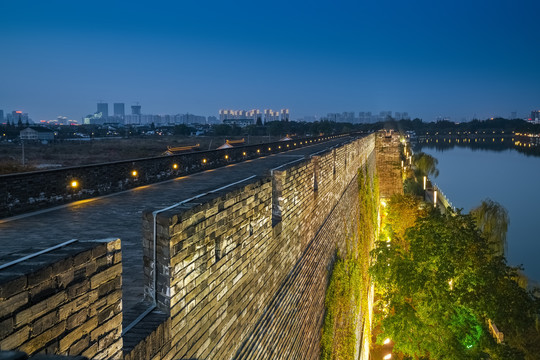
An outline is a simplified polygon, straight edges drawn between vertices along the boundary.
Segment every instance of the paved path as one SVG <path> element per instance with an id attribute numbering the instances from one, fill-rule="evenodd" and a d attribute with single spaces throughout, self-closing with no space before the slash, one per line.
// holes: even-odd
<path id="1" fill-rule="evenodd" d="M 99 198 L 81 201 L 56 208 L 40 211 L 11 218 L 0 220 L 0 264 L 2 264 L 71 239 L 88 240 L 111 238 L 120 238 L 122 243 L 123 271 L 123 308 L 128 309 L 142 299 L 143 274 L 142 263 L 142 212 L 146 209 L 159 209 L 176 203 L 194 196 L 241 180 L 253 175 L 266 175 L 270 169 L 321 151 L 351 139 L 343 138 L 279 154 L 269 156 L 195 174 Z"/>

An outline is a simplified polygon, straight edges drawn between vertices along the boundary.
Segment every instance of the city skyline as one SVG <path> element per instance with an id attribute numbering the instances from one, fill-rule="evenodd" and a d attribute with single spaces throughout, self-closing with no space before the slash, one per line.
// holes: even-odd
<path id="1" fill-rule="evenodd" d="M 540 107 L 540 69 L 536 64 L 540 51 L 537 46 L 540 30 L 528 17 L 540 11 L 540 3 L 527 1 L 516 6 L 502 1 L 443 4 L 422 1 L 411 4 L 388 0 L 385 4 L 368 4 L 346 1 L 339 5 L 318 1 L 307 7 L 305 3 L 279 1 L 263 5 L 249 2 L 227 3 L 166 3 L 159 8 L 133 2 L 129 7 L 97 1 L 90 6 L 74 3 L 2 2 L 0 12 L 5 15 L 0 24 L 0 40 L 9 54 L 0 60 L 1 106 L 6 112 L 16 108 L 30 114 L 35 120 L 56 118 L 60 115 L 79 120 L 92 111 L 99 99 L 109 99 L 109 103 L 122 102 L 129 106 L 137 102 L 144 104 L 148 113 L 188 113 L 214 115 L 222 108 L 281 108 L 285 103 L 294 115 L 292 119 L 343 111 L 405 111 L 428 122 L 442 116 L 458 121 L 497 116 L 509 117 L 515 111 L 521 118 Z M 252 18 L 253 22 L 230 20 Z"/>

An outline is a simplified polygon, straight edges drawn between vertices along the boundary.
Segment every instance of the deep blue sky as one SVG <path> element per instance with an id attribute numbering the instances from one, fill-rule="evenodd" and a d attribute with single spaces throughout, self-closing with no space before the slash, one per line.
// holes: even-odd
<path id="1" fill-rule="evenodd" d="M 216 116 L 219 108 L 290 108 L 292 117 L 347 111 L 405 111 L 429 121 L 442 114 L 458 121 L 476 115 L 481 118 L 498 115 L 507 117 L 513 110 L 523 117 L 540 104 L 540 0 L 508 1 L 396 1 L 201 1 L 10 1 L 0 1 L 0 109 L 7 111 L 18 109 L 28 112 L 34 120 L 55 118 L 62 115 L 77 119 L 96 110 L 96 101 L 126 102 L 126 110 L 136 101 L 141 102 L 143 113 L 191 113 Z"/>

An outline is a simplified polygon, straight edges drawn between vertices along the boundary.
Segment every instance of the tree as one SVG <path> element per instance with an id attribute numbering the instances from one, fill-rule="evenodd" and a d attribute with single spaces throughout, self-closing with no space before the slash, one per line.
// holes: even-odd
<path id="1" fill-rule="evenodd" d="M 507 210 L 500 204 L 490 199 L 485 199 L 479 206 L 471 210 L 470 213 L 473 217 L 479 229 L 488 241 L 489 245 L 496 255 L 503 256 L 507 249 L 507 245 L 506 238 L 508 226 L 510 222 Z"/>
<path id="2" fill-rule="evenodd" d="M 389 337 L 395 342 L 394 350 L 415 358 L 450 359 L 535 359 L 539 351 L 540 337 L 535 327 L 539 309 L 534 297 L 515 282 L 517 268 L 507 267 L 504 257 L 494 256 L 487 244 L 487 240 L 480 234 L 472 217 L 460 214 L 444 215 L 432 210 L 427 216 L 418 219 L 413 227 L 406 231 L 405 238 L 409 247 L 408 251 L 397 244 L 380 241 L 372 252 L 373 262 L 370 271 L 380 295 L 382 339 Z M 486 324 L 488 319 L 492 320 L 505 335 L 505 346 L 496 344 Z"/>
<path id="3" fill-rule="evenodd" d="M 413 155 L 413 161 L 415 165 L 421 176 L 436 177 L 439 175 L 439 170 L 437 169 L 438 161 L 435 157 L 431 156 L 431 155 L 421 152 Z"/>
<path id="4" fill-rule="evenodd" d="M 414 226 L 418 218 L 424 217 L 427 213 L 424 203 L 416 196 L 407 194 L 405 195 L 395 195 L 388 201 L 388 208 L 385 221 L 386 225 L 383 232 L 387 238 L 382 239 L 384 240 L 391 239 L 405 250 L 408 250 L 408 243 L 405 239 L 405 233 L 407 229 Z"/>

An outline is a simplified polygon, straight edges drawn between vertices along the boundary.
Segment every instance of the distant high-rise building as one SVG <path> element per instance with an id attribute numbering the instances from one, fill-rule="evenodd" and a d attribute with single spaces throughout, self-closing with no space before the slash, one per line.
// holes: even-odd
<path id="1" fill-rule="evenodd" d="M 531 116 L 530 121 L 535 122 L 540 122 L 540 110 L 534 110 L 531 112 Z"/>
<path id="2" fill-rule="evenodd" d="M 125 107 L 124 103 L 115 103 L 114 102 L 113 107 L 114 116 L 119 118 L 124 119 L 125 113 Z"/>
<path id="3" fill-rule="evenodd" d="M 0 123 L 3 123 L 4 121 L 4 111 L 2 110 L 0 110 Z"/>
<path id="4" fill-rule="evenodd" d="M 141 115 L 141 106 L 139 105 L 132 105 L 131 108 L 131 114 L 134 115 Z"/>
<path id="5" fill-rule="evenodd" d="M 102 114 L 101 118 L 106 120 L 108 117 L 109 116 L 108 111 L 108 103 L 103 103 L 99 102 L 101 103 L 97 103 L 97 113 L 101 113 Z"/>
<path id="6" fill-rule="evenodd" d="M 281 121 L 286 121 L 288 122 L 290 118 L 289 115 L 290 115 L 289 113 L 289 109 L 281 109 Z"/>

